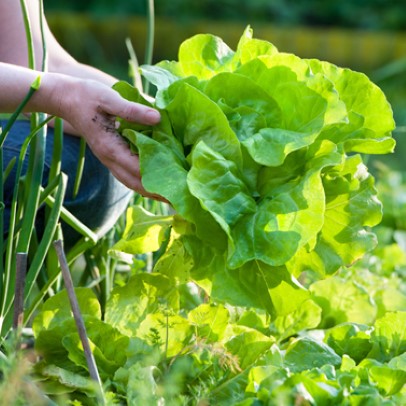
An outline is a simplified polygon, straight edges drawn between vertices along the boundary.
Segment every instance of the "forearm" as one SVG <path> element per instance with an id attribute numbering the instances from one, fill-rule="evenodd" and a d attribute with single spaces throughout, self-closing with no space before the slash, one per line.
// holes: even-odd
<path id="1" fill-rule="evenodd" d="M 44 73 L 10 64 L 0 62 L 0 112 L 5 113 L 13 113 L 25 97 L 34 81 L 40 76 L 40 86 L 28 102 L 25 108 L 25 112 L 42 112 L 54 115 L 60 115 L 61 111 L 60 100 L 60 96 L 57 91 L 59 85 L 58 81 L 64 81 L 68 86 L 69 77 L 52 73 Z"/>
<path id="2" fill-rule="evenodd" d="M 14 111 L 25 97 L 34 81 L 40 76 L 40 85 L 27 104 L 25 110 L 27 112 L 41 112 L 61 117 L 71 124 L 82 135 L 86 136 L 88 127 L 93 121 L 98 127 L 105 125 L 98 121 L 100 116 L 109 123 L 108 131 L 114 130 L 114 117 L 118 116 L 130 121 L 146 124 L 156 124 L 161 117 L 157 111 L 144 105 L 127 101 L 109 86 L 96 80 L 83 79 L 59 73 L 49 72 L 41 72 L 10 64 L 0 62 L 0 112 L 7 113 Z"/>
<path id="3" fill-rule="evenodd" d="M 77 62 L 76 60 L 64 61 L 53 60 L 49 67 L 50 72 L 66 74 L 75 77 L 85 79 L 91 79 L 105 84 L 111 86 L 118 81 L 118 79 L 110 75 L 91 66 Z"/>

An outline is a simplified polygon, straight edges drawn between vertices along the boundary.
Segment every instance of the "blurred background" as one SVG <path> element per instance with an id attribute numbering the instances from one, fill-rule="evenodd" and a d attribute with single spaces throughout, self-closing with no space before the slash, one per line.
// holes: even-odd
<path id="1" fill-rule="evenodd" d="M 245 27 L 249 24 L 253 28 L 255 37 L 272 42 L 281 51 L 294 53 L 303 58 L 316 58 L 366 73 L 375 83 L 383 89 L 393 109 L 397 126 L 394 135 L 398 143 L 395 155 L 379 158 L 385 163 L 396 169 L 406 170 L 406 80 L 406 0 L 155 0 L 155 37 L 153 59 L 155 63 L 163 59 L 177 59 L 177 50 L 182 41 L 196 33 L 209 33 L 220 36 L 234 50 Z M 44 0 L 45 11 L 52 30 L 59 41 L 76 59 L 100 68 L 124 80 L 129 80 L 128 67 L 129 54 L 125 41 L 130 39 L 140 64 L 144 62 L 145 47 L 147 31 L 148 0 L 62 0 L 56 1 Z"/>

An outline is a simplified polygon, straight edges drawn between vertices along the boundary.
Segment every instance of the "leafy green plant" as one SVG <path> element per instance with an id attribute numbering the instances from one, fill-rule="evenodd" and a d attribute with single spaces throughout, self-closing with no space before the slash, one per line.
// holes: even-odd
<path id="1" fill-rule="evenodd" d="M 161 125 L 153 129 L 121 123 L 122 132 L 140 156 L 144 187 L 171 200 L 176 214 L 137 205 L 129 207 L 123 236 L 109 252 L 115 259 L 126 257 L 129 278 L 114 278 L 115 285 L 102 305 L 89 288 L 77 288 L 77 294 L 108 404 L 152 404 L 280 405 L 380 404 L 400 405 L 406 402 L 406 333 L 406 288 L 404 274 L 406 255 L 401 234 L 402 178 L 392 172 L 375 186 L 359 153 L 388 153 L 395 147 L 390 133 L 394 126 L 390 108 L 382 92 L 362 74 L 314 60 L 304 60 L 277 51 L 271 44 L 253 38 L 247 29 L 235 53 L 219 39 L 209 35 L 195 36 L 181 45 L 179 62 L 163 62 L 155 66 L 142 66 L 143 73 L 157 88 L 155 104 L 164 116 Z M 58 403 L 67 397 L 76 404 L 96 404 L 96 391 L 89 378 L 83 351 L 68 306 L 66 292 L 60 292 L 46 302 L 33 322 L 36 352 L 42 357 L 35 367 L 37 384 Z M 147 103 L 133 86 L 120 82 L 115 88 L 127 98 Z M 382 208 L 378 198 L 390 203 L 381 226 Z"/>
<path id="2" fill-rule="evenodd" d="M 363 74 L 316 60 L 304 60 L 290 54 L 281 53 L 270 43 L 252 38 L 252 29 L 246 28 L 236 51 L 232 51 L 220 38 L 209 35 L 197 35 L 180 45 L 178 62 L 164 61 L 154 66 L 142 66 L 142 73 L 157 89 L 155 105 L 162 113 L 162 123 L 154 129 L 136 126 L 123 120 L 119 129 L 139 155 L 144 186 L 151 192 L 165 196 L 177 213 L 170 217 L 151 219 L 149 214 L 136 211 L 128 218 L 127 230 L 115 249 L 134 254 L 157 250 L 166 237 L 166 250 L 157 263 L 156 270 L 178 279 L 185 275 L 204 289 L 213 299 L 236 305 L 266 309 L 271 315 L 285 315 L 297 309 L 309 298 L 309 292 L 297 281 L 306 271 L 322 278 L 359 259 L 376 245 L 375 235 L 369 229 L 381 221 L 381 205 L 377 199 L 373 178 L 368 172 L 359 153 L 382 154 L 392 152 L 395 145 L 390 133 L 395 127 L 391 109 L 381 90 Z M 147 103 L 136 89 L 124 82 L 115 85 L 116 90 L 129 99 Z M 143 247 L 135 243 L 142 233 L 149 233 L 154 226 L 162 230 L 153 244 Z M 177 268 L 173 268 L 173 258 L 177 258 Z"/>
<path id="3" fill-rule="evenodd" d="M 398 263 L 388 263 L 382 247 L 378 247 L 361 261 L 329 278 L 310 284 L 311 297 L 298 309 L 286 315 L 271 318 L 264 311 L 219 304 L 200 297 L 199 291 L 189 283 L 189 292 L 196 300 L 193 305 L 185 306 L 185 286 L 162 274 L 141 272 L 130 277 L 125 285 L 116 286 L 111 292 L 103 315 L 97 298 L 89 288 L 77 288 L 76 292 L 86 324 L 93 351 L 104 385 L 107 404 L 130 404 L 138 403 L 178 405 L 204 403 L 226 405 L 282 404 L 293 405 L 301 402 L 310 405 L 337 404 L 347 405 L 373 401 L 377 404 L 401 405 L 405 400 L 406 369 L 405 365 L 406 339 L 404 332 L 406 301 L 406 284 Z M 41 359 L 35 366 L 36 384 L 59 405 L 69 398 L 79 404 L 96 404 L 96 390 L 89 378 L 84 356 L 69 308 L 66 292 L 60 292 L 45 303 L 33 323 L 36 350 Z M 386 265 L 383 274 L 379 262 Z"/>
<path id="4" fill-rule="evenodd" d="M 386 310 L 382 316 L 377 317 L 377 305 L 373 299 L 375 290 L 385 279 L 375 275 L 376 286 L 363 286 L 363 295 L 342 300 L 341 308 L 333 310 L 347 316 L 333 322 L 326 304 L 331 298 L 330 286 L 322 285 L 314 289 L 312 297 L 297 311 L 270 321 L 265 313 L 214 303 L 200 303 L 190 310 L 181 307 L 180 292 L 165 275 L 142 273 L 130 278 L 126 286 L 113 288 L 102 321 L 99 303 L 90 289 L 78 288 L 77 293 L 97 364 L 104 383 L 105 391 L 110 400 L 120 404 L 132 405 L 137 403 L 182 405 L 203 402 L 221 405 L 253 405 L 259 403 L 293 405 L 306 399 L 308 405 L 339 404 L 347 405 L 376 399 L 377 404 L 403 404 L 406 394 L 403 388 L 406 382 L 404 323 L 406 312 Z M 58 398 L 63 395 L 82 404 L 95 404 L 96 391 L 89 379 L 85 361 L 68 307 L 66 294 L 62 291 L 46 302 L 33 324 L 36 340 L 36 350 L 43 358 L 35 367 L 39 386 L 59 404 Z M 335 296 L 340 297 L 347 295 L 348 287 L 344 282 L 344 274 L 329 278 L 335 282 Z M 374 311 L 373 317 L 363 316 L 362 310 L 369 303 Z M 349 270 L 352 280 L 361 268 Z M 322 328 L 323 322 L 330 318 L 330 327 Z"/>

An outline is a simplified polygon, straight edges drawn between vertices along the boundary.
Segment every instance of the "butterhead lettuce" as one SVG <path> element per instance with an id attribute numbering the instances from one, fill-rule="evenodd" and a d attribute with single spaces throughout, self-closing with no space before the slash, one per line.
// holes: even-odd
<path id="1" fill-rule="evenodd" d="M 296 310 L 310 295 L 298 281 L 304 272 L 310 271 L 322 278 L 359 259 L 376 244 L 376 237 L 369 229 L 381 221 L 381 205 L 376 196 L 373 177 L 369 173 L 360 154 L 385 154 L 393 151 L 395 143 L 391 135 L 395 125 L 391 108 L 382 91 L 363 74 L 314 59 L 302 59 L 294 55 L 280 52 L 269 42 L 253 38 L 253 32 L 248 26 L 234 51 L 218 37 L 208 34 L 196 35 L 180 45 L 178 61 L 163 61 L 153 66 L 141 66 L 142 75 L 156 87 L 155 106 L 163 114 L 161 123 L 153 128 L 121 122 L 120 131 L 139 155 L 143 184 L 147 191 L 166 197 L 176 212 L 169 227 L 171 231 L 166 250 L 155 268 L 175 278 L 183 274 L 204 288 L 213 299 L 237 305 L 264 308 L 272 314 L 283 315 Z M 136 89 L 123 81 L 113 87 L 127 99 L 148 104 Z M 138 227 L 135 222 L 127 227 Z"/>

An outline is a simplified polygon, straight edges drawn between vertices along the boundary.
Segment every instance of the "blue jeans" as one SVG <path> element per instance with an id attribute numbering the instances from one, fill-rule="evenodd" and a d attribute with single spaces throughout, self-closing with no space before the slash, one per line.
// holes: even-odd
<path id="1" fill-rule="evenodd" d="M 110 172 L 93 154 L 90 149 L 86 146 L 85 161 L 82 179 L 77 197 L 73 197 L 73 189 L 79 155 L 80 141 L 78 137 L 65 134 L 63 138 L 63 147 L 61 169 L 68 177 L 68 183 L 64 203 L 64 207 L 99 236 L 103 235 L 111 229 L 128 205 L 133 193 L 116 179 Z M 26 119 L 15 122 L 3 145 L 4 169 L 13 157 L 18 158 L 22 144 L 30 132 L 30 123 Z M 7 233 L 9 222 L 10 206 L 14 187 L 17 164 L 6 180 L 4 188 L 5 218 L 4 216 L 5 232 Z M 53 128 L 48 127 L 46 142 L 45 165 L 43 176 L 43 185 L 47 184 L 52 157 L 53 147 Z M 80 238 L 79 234 L 66 224 L 62 224 L 65 246 L 70 247 Z M 43 214 L 40 210 L 37 217 L 37 225 L 40 234 L 43 227 Z M 25 173 L 28 163 L 28 153 L 23 166 L 23 173 Z M 0 127 L 4 127 L 7 120 L 0 120 Z"/>

